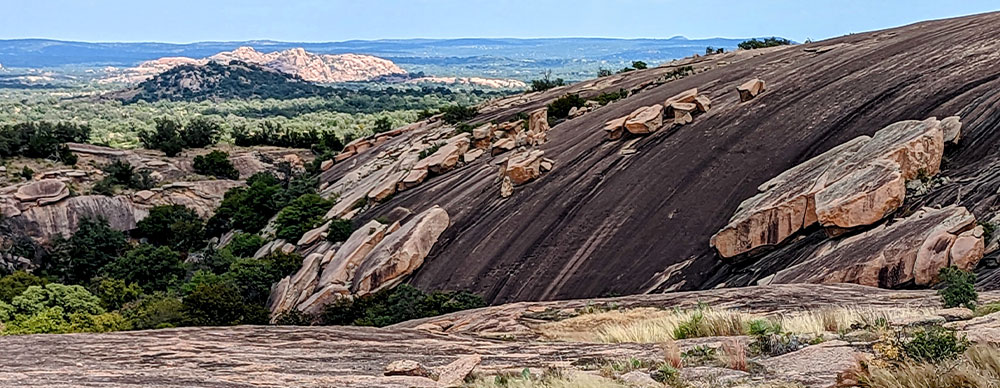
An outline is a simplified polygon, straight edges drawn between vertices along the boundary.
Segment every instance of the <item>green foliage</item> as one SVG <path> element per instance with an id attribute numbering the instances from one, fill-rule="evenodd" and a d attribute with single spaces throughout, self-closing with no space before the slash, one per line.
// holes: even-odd
<path id="1" fill-rule="evenodd" d="M 748 323 L 748 334 L 755 336 L 759 336 L 782 333 L 782 328 L 780 324 L 767 319 L 756 319 Z"/>
<path id="2" fill-rule="evenodd" d="M 393 127 L 391 120 L 387 117 L 379 117 L 375 122 L 374 129 L 373 129 L 375 133 L 381 133 L 391 131 Z"/>
<path id="3" fill-rule="evenodd" d="M 440 113 L 442 113 L 442 119 L 449 124 L 456 124 L 460 122 L 474 119 L 479 110 L 475 107 L 468 107 L 461 105 L 444 106 L 440 109 Z"/>
<path id="4" fill-rule="evenodd" d="M 557 87 L 566 85 L 565 81 L 561 78 L 551 79 L 551 71 L 547 71 L 543 74 L 543 78 L 531 81 L 531 85 L 530 92 L 536 92 L 543 91 Z"/>
<path id="5" fill-rule="evenodd" d="M 68 238 L 57 237 L 52 244 L 52 248 L 44 264 L 43 269 L 46 274 L 53 276 L 68 284 L 82 284 L 88 282 L 99 273 L 102 267 L 111 262 L 130 247 L 127 238 L 123 232 L 112 229 L 105 219 L 84 218 L 79 221 L 78 229 Z"/>
<path id="6" fill-rule="evenodd" d="M 281 210 L 275 220 L 276 230 L 276 237 L 294 243 L 306 232 L 320 225 L 324 216 L 334 203 L 325 199 L 316 194 L 305 194 L 295 199 L 287 206 Z"/>
<path id="7" fill-rule="evenodd" d="M 599 95 L 593 99 L 603 106 L 628 96 L 628 91 L 624 89 L 619 89 L 619 91 L 613 92 L 606 92 Z"/>
<path id="8" fill-rule="evenodd" d="M 386 290 L 369 296 L 356 299 L 352 302 L 347 300 L 339 300 L 326 308 L 321 319 L 324 324 L 336 325 L 385 326 L 408 320 L 440 315 L 462 310 L 486 306 L 481 297 L 467 292 L 435 292 L 428 294 L 408 285 L 404 284 L 390 290 Z"/>
<path id="9" fill-rule="evenodd" d="M 186 274 L 186 269 L 181 254 L 166 246 L 155 246 L 148 244 L 142 244 L 129 251 L 104 267 L 102 272 L 109 277 L 120 279 L 126 282 L 139 284 L 145 292 L 162 291 L 179 284 Z"/>
<path id="10" fill-rule="evenodd" d="M 214 150 L 205 155 L 199 155 L 194 158 L 193 163 L 193 167 L 196 172 L 200 174 L 213 176 L 220 179 L 228 179 L 235 180 L 239 178 L 239 171 L 235 169 L 232 163 L 229 159 L 228 153 L 218 150 Z"/>
<path id="11" fill-rule="evenodd" d="M 8 158 L 18 156 L 22 156 L 30 158 L 43 158 L 62 161 L 67 164 L 75 164 L 75 157 L 65 147 L 66 142 L 87 142 L 91 131 L 90 127 L 67 122 L 32 121 L 17 124 L 0 126 L 0 158 Z"/>
<path id="12" fill-rule="evenodd" d="M 183 305 L 180 299 L 160 292 L 144 296 L 145 297 L 135 302 L 129 303 L 123 310 L 123 314 L 132 325 L 134 329 L 141 330 L 168 328 L 179 326 L 183 323 L 183 317 L 182 313 Z"/>
<path id="13" fill-rule="evenodd" d="M 267 223 L 284 205 L 281 198 L 283 189 L 279 181 L 271 173 L 263 172 L 249 177 L 246 182 L 248 186 L 235 188 L 228 191 L 216 212 L 209 220 L 207 226 L 208 235 L 217 236 L 229 230 L 234 229 L 250 233 L 255 233 L 261 230 Z"/>
<path id="14" fill-rule="evenodd" d="M 418 159 L 423 159 L 432 155 L 440 149 L 440 148 L 444 145 L 440 143 L 436 143 L 421 151 L 418 156 Z"/>
<path id="15" fill-rule="evenodd" d="M 331 242 L 342 242 L 347 240 L 353 232 L 354 228 L 351 220 L 347 220 L 338 218 L 331 221 L 327 236 L 327 240 Z"/>
<path id="16" fill-rule="evenodd" d="M 918 362 L 926 362 L 935 363 L 947 360 L 952 360 L 964 353 L 969 346 L 968 340 L 963 337 L 961 338 L 957 337 L 954 331 L 937 326 L 934 326 L 929 328 L 921 329 L 915 332 L 910 340 L 903 345 L 903 350 L 908 359 Z"/>
<path id="17" fill-rule="evenodd" d="M 151 244 L 170 247 L 181 252 L 187 252 L 202 247 L 205 241 L 204 222 L 195 211 L 182 205 L 160 205 L 152 208 L 147 217 L 139 221 L 133 233 L 137 238 L 144 238 Z"/>
<path id="18" fill-rule="evenodd" d="M 598 78 L 601 78 L 613 75 L 613 74 L 612 70 L 604 68 L 599 68 L 597 75 Z"/>
<path id="19" fill-rule="evenodd" d="M 118 160 L 101 167 L 106 176 L 95 184 L 92 190 L 95 194 L 108 195 L 113 195 L 117 187 L 121 186 L 136 190 L 148 190 L 155 186 L 156 182 L 152 176 L 150 170 L 145 169 L 137 171 L 127 161 Z"/>
<path id="20" fill-rule="evenodd" d="M 254 255 L 266 242 L 262 237 L 256 234 L 246 233 L 235 233 L 230 241 L 225 248 L 235 256 L 240 257 L 249 257 Z"/>
<path id="21" fill-rule="evenodd" d="M 638 70 L 647 69 L 648 67 L 647 63 L 646 63 L 642 61 L 634 61 L 633 60 L 632 65 L 633 68 Z"/>
<path id="22" fill-rule="evenodd" d="M 10 304 L 14 309 L 14 314 L 31 315 L 38 314 L 49 308 L 57 307 L 67 314 L 100 314 L 105 311 L 100 305 L 100 299 L 87 291 L 84 287 L 77 285 L 66 285 L 55 283 L 49 283 L 43 286 L 30 286 L 20 295 L 12 299 Z"/>
<path id="23" fill-rule="evenodd" d="M 243 258 L 235 260 L 231 265 L 229 271 L 223 276 L 231 281 L 236 286 L 245 302 L 256 305 L 265 305 L 272 285 L 285 277 L 293 274 L 301 267 L 302 257 L 296 254 L 288 254 L 277 252 L 259 259 Z"/>
<path id="24" fill-rule="evenodd" d="M 686 321 L 682 322 L 674 329 L 673 336 L 674 339 L 683 339 L 699 337 L 702 336 L 698 333 L 700 332 L 701 323 L 704 319 L 704 315 L 702 311 L 699 310 L 692 314 L 690 318 Z"/>
<path id="25" fill-rule="evenodd" d="M 939 279 L 945 287 L 937 291 L 944 302 L 945 307 L 951 308 L 952 307 L 963 306 L 974 310 L 978 299 L 978 294 L 975 288 L 976 275 L 974 273 L 963 271 L 953 266 L 942 268 L 939 273 Z"/>
<path id="26" fill-rule="evenodd" d="M 166 156 L 171 157 L 175 156 L 181 152 L 185 145 L 180 132 L 182 128 L 181 124 L 177 121 L 164 118 L 156 119 L 154 130 L 141 132 L 138 136 L 145 148 L 152 149 L 157 149 L 165 153 Z"/>
<path id="27" fill-rule="evenodd" d="M 221 125 L 216 121 L 206 117 L 200 116 L 191 120 L 184 128 L 182 136 L 186 147 L 191 148 L 203 148 L 215 144 L 222 130 Z"/>
<path id="28" fill-rule="evenodd" d="M 213 278 L 195 285 L 183 298 L 181 309 L 181 313 L 184 324 L 195 326 L 217 326 L 247 324 L 267 324 L 268 312 L 264 307 L 245 303 L 239 289 L 231 281 L 221 278 Z"/>
<path id="29" fill-rule="evenodd" d="M 120 309 L 128 303 L 135 301 L 141 298 L 143 294 L 141 287 L 134 283 L 127 283 L 122 280 L 102 277 L 93 280 L 89 290 L 92 294 L 100 299 L 101 303 L 101 307 L 108 311 L 115 311 Z"/>
<path id="30" fill-rule="evenodd" d="M 705 51 L 705 55 L 720 54 L 724 53 L 726 49 L 722 48 L 715 48 L 711 46 L 707 46 Z"/>
<path id="31" fill-rule="evenodd" d="M 43 278 L 31 274 L 24 271 L 17 271 L 9 275 L 0 278 L 0 302 L 10 303 L 16 297 L 22 294 L 28 287 L 35 286 L 43 286 L 48 282 Z"/>
<path id="32" fill-rule="evenodd" d="M 27 166 L 23 166 L 20 175 L 23 180 L 28 181 L 32 180 L 35 172 L 34 170 Z"/>
<path id="33" fill-rule="evenodd" d="M 569 113 L 572 108 L 579 108 L 585 106 L 586 100 L 582 98 L 577 94 L 567 94 L 555 100 L 547 105 L 548 117 L 555 119 L 562 119 L 568 117 Z"/>
<path id="34" fill-rule="evenodd" d="M 773 37 L 768 38 L 759 40 L 755 38 L 740 43 L 738 46 L 741 49 L 747 50 L 756 49 L 779 46 L 784 45 L 789 45 L 792 43 L 788 39 Z"/>

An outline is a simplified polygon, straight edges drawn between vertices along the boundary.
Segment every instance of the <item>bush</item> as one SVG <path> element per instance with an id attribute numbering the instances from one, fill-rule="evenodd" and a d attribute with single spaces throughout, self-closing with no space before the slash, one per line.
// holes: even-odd
<path id="1" fill-rule="evenodd" d="M 266 242 L 263 238 L 256 234 L 246 233 L 235 233 L 229 243 L 224 247 L 233 255 L 239 257 L 252 257 Z"/>
<path id="2" fill-rule="evenodd" d="M 768 38 L 759 40 L 755 38 L 740 43 L 738 46 L 741 49 L 747 50 L 756 49 L 779 46 L 784 45 L 789 45 L 792 43 L 788 39 L 773 37 Z"/>
<path id="3" fill-rule="evenodd" d="M 165 153 L 166 156 L 171 157 L 175 156 L 183 150 L 185 143 L 181 136 L 181 131 L 182 127 L 180 123 L 169 119 L 162 118 L 155 120 L 155 130 L 140 133 L 139 137 L 145 148 L 152 149 L 157 149 Z"/>
<path id="4" fill-rule="evenodd" d="M 375 294 L 350 301 L 342 299 L 330 305 L 325 309 L 321 320 L 324 324 L 333 325 L 385 326 L 408 320 L 440 315 L 462 310 L 486 306 L 481 297 L 467 292 L 435 292 L 427 294 L 411 286 L 404 284 L 390 290 L 385 290 Z"/>
<path id="5" fill-rule="evenodd" d="M 182 252 L 187 252 L 201 247 L 205 244 L 204 222 L 195 211 L 182 205 L 158 205 L 151 209 L 148 216 L 138 222 L 134 234 L 137 238 L 145 238 L 148 243 L 160 246 L 167 246 Z"/>
<path id="6" fill-rule="evenodd" d="M 441 108 L 440 111 L 443 114 L 442 119 L 447 123 L 452 124 L 456 124 L 460 122 L 473 119 L 479 111 L 474 107 L 466 107 L 462 105 L 454 105 L 452 106 L 446 106 Z"/>
<path id="7" fill-rule="evenodd" d="M 563 119 L 568 117 L 569 113 L 572 108 L 579 108 L 585 106 L 586 100 L 582 98 L 577 94 L 567 94 L 555 100 L 547 105 L 548 115 L 549 118 L 558 119 Z"/>
<path id="8" fill-rule="evenodd" d="M 84 218 L 79 221 L 78 229 L 68 238 L 57 237 L 43 267 L 44 273 L 55 277 L 66 283 L 75 284 L 87 283 L 100 272 L 101 268 L 113 261 L 130 247 L 125 234 L 110 227 L 105 219 Z"/>
<path id="9" fill-rule="evenodd" d="M 0 302 L 9 303 L 16 297 L 22 294 L 28 287 L 35 286 L 43 286 L 48 283 L 45 279 L 31 274 L 24 271 L 17 271 L 9 275 L 0 278 Z"/>
<path id="10" fill-rule="evenodd" d="M 214 150 L 207 154 L 196 156 L 193 161 L 193 166 L 195 171 L 200 174 L 212 176 L 221 179 L 228 179 L 235 180 L 239 178 L 239 171 L 235 169 L 232 163 L 228 158 L 228 153 L 218 150 Z"/>
<path id="11" fill-rule="evenodd" d="M 216 212 L 209 220 L 207 224 L 207 231 L 209 236 L 217 236 L 231 229 L 235 229 L 250 233 L 256 233 L 266 226 L 270 218 L 274 216 L 283 206 L 282 197 L 283 189 L 278 180 L 271 173 L 261 172 L 249 177 L 246 182 L 247 186 L 230 189 L 224 196 L 224 198 Z"/>
<path id="12" fill-rule="evenodd" d="M 616 92 L 606 92 L 601 94 L 593 99 L 603 106 L 628 96 L 628 91 L 624 89 L 620 89 Z"/>
<path id="13" fill-rule="evenodd" d="M 649 68 L 648 67 L 648 66 L 645 62 L 641 61 L 633 61 L 631 66 L 635 69 L 640 70 Z"/>
<path id="14" fill-rule="evenodd" d="M 137 190 L 147 190 L 155 186 L 156 182 L 152 176 L 151 171 L 145 169 L 137 171 L 128 162 L 117 160 L 102 167 L 105 177 L 96 183 L 92 189 L 93 192 L 104 195 L 113 195 L 116 186 L 122 186 Z"/>
<path id="15" fill-rule="evenodd" d="M 296 254 L 286 254 L 277 252 L 260 259 L 244 258 L 236 259 L 231 265 L 229 271 L 223 276 L 230 281 L 238 289 L 244 302 L 255 305 L 263 306 L 268 299 L 272 285 L 285 277 L 293 274 L 301 267 L 302 257 Z"/>
<path id="16" fill-rule="evenodd" d="M 87 141 L 90 135 L 91 129 L 87 126 L 70 123 L 41 121 L 42 122 L 31 122 L 0 126 L 0 158 L 6 158 L 20 156 L 31 158 L 43 158 L 61 161 L 68 164 L 76 164 L 75 156 L 65 147 L 65 143 L 70 142 L 82 143 Z"/>
<path id="17" fill-rule="evenodd" d="M 119 279 L 105 278 L 99 278 L 94 280 L 89 288 L 90 292 L 101 300 L 101 305 L 105 310 L 110 311 L 118 310 L 125 306 L 126 304 L 140 299 L 143 295 L 141 287 L 134 283 L 127 283 Z"/>
<path id="18" fill-rule="evenodd" d="M 27 166 L 23 166 L 20 175 L 23 180 L 28 181 L 32 180 L 35 172 L 34 170 Z"/>
<path id="19" fill-rule="evenodd" d="M 104 310 L 100 305 L 100 300 L 81 286 L 70 286 L 52 283 L 41 286 L 30 286 L 20 295 L 14 298 L 10 304 L 0 305 L 0 318 L 4 318 L 3 334 L 63 333 L 89 331 L 107 331 L 107 328 L 98 327 L 94 316 L 104 314 Z M 100 326 L 125 327 L 120 321 L 118 324 Z M 99 321 L 108 321 L 105 316 Z"/>
<path id="20" fill-rule="evenodd" d="M 375 121 L 373 131 L 376 133 L 381 133 L 391 131 L 393 128 L 391 120 L 387 117 L 380 117 Z"/>
<path id="21" fill-rule="evenodd" d="M 327 236 L 327 240 L 331 242 L 342 242 L 348 239 L 354 231 L 354 228 L 351 220 L 347 220 L 338 218 L 331 221 Z"/>
<path id="22" fill-rule="evenodd" d="M 320 225 L 324 216 L 333 204 L 332 202 L 324 199 L 316 194 L 306 194 L 296 199 L 283 209 L 279 213 L 275 220 L 276 228 L 275 236 L 281 239 L 294 243 L 306 232 Z"/>
<path id="23" fill-rule="evenodd" d="M 246 324 L 266 324 L 268 319 L 268 311 L 263 307 L 245 303 L 239 290 L 232 282 L 219 278 L 206 282 L 200 283 L 194 286 L 193 290 L 185 295 L 182 302 L 181 313 L 185 324 L 195 326 L 220 326 Z"/>
<path id="24" fill-rule="evenodd" d="M 141 330 L 169 328 L 181 325 L 184 322 L 182 313 L 183 305 L 180 299 L 161 292 L 143 297 L 137 301 L 128 304 L 123 310 L 123 314 L 132 325 L 134 329 Z"/>
<path id="25" fill-rule="evenodd" d="M 545 71 L 543 78 L 531 81 L 531 87 L 530 91 L 535 92 L 543 91 L 557 87 L 566 85 L 565 81 L 561 78 L 551 79 L 551 71 Z"/>
<path id="26" fill-rule="evenodd" d="M 599 78 L 610 76 L 614 74 L 613 73 L 612 70 L 603 68 L 599 68 L 597 75 L 598 79 Z"/>
<path id="27" fill-rule="evenodd" d="M 185 276 L 186 270 L 181 254 L 166 246 L 157 247 L 149 244 L 142 244 L 107 265 L 102 272 L 109 277 L 120 279 L 126 282 L 139 284 L 145 292 L 162 291 L 178 285 Z"/>
<path id="28" fill-rule="evenodd" d="M 191 148 L 202 148 L 210 146 L 216 143 L 218 137 L 221 130 L 221 125 L 217 122 L 208 118 L 202 117 L 197 117 L 188 122 L 184 129 L 182 138 L 186 147 Z"/>
<path id="29" fill-rule="evenodd" d="M 942 268 L 939 273 L 939 279 L 945 287 L 937 292 L 944 302 L 945 307 L 949 308 L 960 306 L 964 306 L 970 309 L 975 309 L 978 298 L 978 294 L 975 288 L 976 275 L 974 273 L 963 271 L 953 266 Z"/>
<path id="30" fill-rule="evenodd" d="M 965 352 L 970 343 L 964 338 L 958 338 L 954 331 L 937 326 L 916 331 L 911 339 L 903 345 L 903 350 L 908 359 L 918 362 L 929 362 L 934 363 L 942 361 L 955 359 L 960 355 Z"/>

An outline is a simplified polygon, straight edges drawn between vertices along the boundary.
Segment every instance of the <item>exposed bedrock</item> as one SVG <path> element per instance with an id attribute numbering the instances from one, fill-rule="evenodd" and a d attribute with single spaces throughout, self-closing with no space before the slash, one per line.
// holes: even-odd
<path id="1" fill-rule="evenodd" d="M 716 248 L 721 256 L 728 258 L 752 251 L 760 247 L 780 244 L 799 231 L 817 223 L 824 227 L 846 229 L 873 224 L 899 208 L 905 199 L 907 180 L 936 175 L 939 171 L 944 150 L 944 133 L 942 122 L 933 117 L 922 121 L 903 121 L 892 124 L 875 133 L 872 137 L 860 136 L 792 168 L 758 187 L 760 193 L 742 203 L 728 224 L 711 238 L 711 245 Z M 948 123 L 954 123 L 957 118 L 947 118 Z"/>

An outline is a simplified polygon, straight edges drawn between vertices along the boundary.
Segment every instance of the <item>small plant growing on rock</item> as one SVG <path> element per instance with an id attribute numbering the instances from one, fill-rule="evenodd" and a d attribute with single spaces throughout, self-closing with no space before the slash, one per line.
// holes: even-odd
<path id="1" fill-rule="evenodd" d="M 970 309 L 974 310 L 978 299 L 978 294 L 974 286 L 976 278 L 976 274 L 961 270 L 956 267 L 952 266 L 950 267 L 942 268 L 939 273 L 939 277 L 944 287 L 938 291 L 944 302 L 945 307 L 949 308 L 953 307 L 964 306 Z"/>
<path id="2" fill-rule="evenodd" d="M 579 108 L 585 106 L 586 100 L 582 98 L 577 94 L 567 94 L 555 100 L 547 106 L 548 117 L 552 119 L 562 119 L 567 117 L 572 108 Z"/>
<path id="3" fill-rule="evenodd" d="M 967 350 L 969 346 L 969 341 L 963 337 L 959 338 L 954 331 L 938 326 L 934 326 L 929 328 L 919 330 L 914 333 L 911 339 L 902 346 L 905 356 L 909 359 L 918 362 L 926 362 L 935 363 L 947 360 L 955 359 Z"/>
<path id="4" fill-rule="evenodd" d="M 331 221 L 327 236 L 327 240 L 331 242 L 342 242 L 347 240 L 353 232 L 354 230 L 351 220 L 340 219 L 336 219 Z"/>
<path id="5" fill-rule="evenodd" d="M 419 159 L 423 159 L 433 154 L 439 150 L 442 146 L 442 144 L 434 144 L 429 147 L 423 150 L 419 153 Z"/>

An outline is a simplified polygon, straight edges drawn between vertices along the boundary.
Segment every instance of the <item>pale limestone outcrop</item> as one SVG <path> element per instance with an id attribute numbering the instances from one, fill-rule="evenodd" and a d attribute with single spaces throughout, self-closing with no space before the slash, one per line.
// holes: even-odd
<path id="1" fill-rule="evenodd" d="M 766 86 L 765 82 L 759 79 L 752 79 L 745 82 L 737 87 L 737 91 L 739 92 L 741 102 L 745 102 L 751 100 L 766 90 Z"/>
<path id="2" fill-rule="evenodd" d="M 425 257 L 436 242 L 441 233 L 449 226 L 449 216 L 442 208 L 435 206 L 416 216 L 396 231 L 390 234 L 380 241 L 366 257 L 355 273 L 351 286 L 352 295 L 365 296 L 397 285 L 406 277 L 422 265 Z"/>
<path id="3" fill-rule="evenodd" d="M 663 111 L 663 106 L 658 104 L 647 106 L 638 108 L 627 117 L 624 124 L 625 129 L 632 134 L 647 134 L 652 133 L 658 130 L 662 127 Z"/>
<path id="4" fill-rule="evenodd" d="M 800 230 L 817 223 L 830 228 L 849 228 L 871 224 L 883 218 L 901 205 L 905 195 L 905 181 L 917 178 L 920 174 L 933 175 L 939 171 L 944 148 L 941 121 L 931 118 L 923 121 L 904 121 L 895 123 L 877 132 L 873 137 L 861 136 L 845 143 L 788 170 L 759 186 L 760 193 L 742 203 L 728 224 L 712 237 L 710 243 L 724 257 L 731 257 L 765 246 L 777 245 Z"/>
<path id="5" fill-rule="evenodd" d="M 976 218 L 963 207 L 953 205 L 942 209 L 924 208 L 909 216 L 854 236 L 828 242 L 816 250 L 811 257 L 798 264 L 780 271 L 773 278 L 772 283 L 850 283 L 887 288 L 896 287 L 912 282 L 918 285 L 930 285 L 937 281 L 937 274 L 940 269 L 952 265 L 961 265 L 966 268 L 973 267 L 982 257 L 982 250 L 968 246 L 979 247 L 983 237 L 974 237 L 976 226 Z M 969 240 L 961 246 L 954 246 L 960 236 L 968 236 Z"/>

